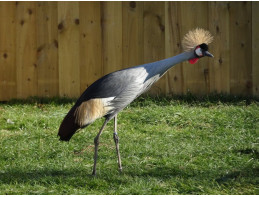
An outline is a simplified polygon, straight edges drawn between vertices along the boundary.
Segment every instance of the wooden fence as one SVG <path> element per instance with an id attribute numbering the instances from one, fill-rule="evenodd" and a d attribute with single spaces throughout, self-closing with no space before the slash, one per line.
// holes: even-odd
<path id="1" fill-rule="evenodd" d="M 203 58 L 198 64 L 192 65 L 186 62 L 178 65 L 170 70 L 159 82 L 154 85 L 150 92 L 154 94 L 185 94 L 189 91 L 194 94 L 202 95 L 214 92 L 221 92 L 236 95 L 250 95 L 259 96 L 259 2 L 253 2 L 0 2 L 0 101 L 8 100 L 12 98 L 25 98 L 29 96 L 60 96 L 77 97 L 94 81 L 105 74 L 119 69 L 150 62 L 173 56 L 181 52 L 181 40 L 184 34 L 196 27 L 201 27 L 209 30 L 214 36 L 214 41 L 210 46 L 210 50 L 216 58 Z"/>

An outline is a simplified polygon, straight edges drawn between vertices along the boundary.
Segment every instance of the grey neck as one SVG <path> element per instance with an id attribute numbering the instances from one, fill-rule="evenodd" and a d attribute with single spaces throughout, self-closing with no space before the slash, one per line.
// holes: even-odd
<path id="1" fill-rule="evenodd" d="M 184 52 L 180 54 L 173 57 L 168 58 L 164 60 L 166 65 L 170 68 L 170 66 L 173 66 L 179 63 L 186 61 L 195 57 L 193 51 L 189 51 L 191 52 Z"/>
<path id="2" fill-rule="evenodd" d="M 172 57 L 165 59 L 152 63 L 153 64 L 155 64 L 152 67 L 154 66 L 154 69 L 158 71 L 159 73 L 163 73 L 165 72 L 172 67 L 177 64 L 182 62 L 186 61 L 195 57 L 193 51 L 189 51 L 191 52 L 184 52 L 180 54 L 173 57 Z"/>
<path id="3" fill-rule="evenodd" d="M 178 55 L 165 59 L 155 62 L 146 64 L 140 66 L 144 66 L 148 72 L 150 77 L 153 76 L 158 75 L 159 73 L 160 77 L 168 70 L 175 65 L 176 65 L 179 63 L 186 61 L 195 57 L 193 51 L 189 51 L 191 52 L 184 52 Z"/>

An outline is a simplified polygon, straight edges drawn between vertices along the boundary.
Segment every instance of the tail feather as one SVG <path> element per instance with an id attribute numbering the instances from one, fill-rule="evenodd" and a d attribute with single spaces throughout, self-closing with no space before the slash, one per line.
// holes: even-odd
<path id="1" fill-rule="evenodd" d="M 77 123 L 76 121 L 75 110 L 77 108 L 73 107 L 68 113 L 63 120 L 61 124 L 59 129 L 58 136 L 60 136 L 60 140 L 65 141 L 69 141 L 71 138 L 80 127 Z"/>

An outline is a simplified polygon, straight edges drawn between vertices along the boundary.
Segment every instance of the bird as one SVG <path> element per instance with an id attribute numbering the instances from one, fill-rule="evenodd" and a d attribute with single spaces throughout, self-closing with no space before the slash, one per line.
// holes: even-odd
<path id="1" fill-rule="evenodd" d="M 189 63 L 194 64 L 203 57 L 214 57 L 208 50 L 208 45 L 213 41 L 213 37 L 208 30 L 205 30 L 201 28 L 197 28 L 189 31 L 183 38 L 182 45 L 184 52 L 172 57 L 154 62 L 136 66 L 116 71 L 102 77 L 94 82 L 85 90 L 65 116 L 59 128 L 58 135 L 61 141 L 69 141 L 74 134 L 80 129 L 82 129 L 88 126 L 96 120 L 100 118 L 104 117 L 104 122 L 94 140 L 94 161 L 92 175 L 96 175 L 96 170 L 98 154 L 99 139 L 105 127 L 110 120 L 114 119 L 113 139 L 114 139 L 117 155 L 117 160 L 119 171 L 122 171 L 121 158 L 119 148 L 119 140 L 117 128 L 117 115 L 127 106 L 147 90 L 166 73 L 169 69 L 177 64 L 185 61 L 189 61 Z"/>

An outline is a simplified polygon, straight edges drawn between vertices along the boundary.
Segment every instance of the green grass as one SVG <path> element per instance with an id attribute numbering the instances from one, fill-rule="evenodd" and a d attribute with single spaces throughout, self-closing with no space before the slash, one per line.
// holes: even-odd
<path id="1" fill-rule="evenodd" d="M 69 143 L 58 141 L 57 133 L 61 120 L 70 108 L 75 100 L 67 99 L 48 99 L 32 98 L 28 100 L 15 100 L 0 104 L 0 194 L 258 194 L 259 176 L 259 102 L 254 100 L 234 97 L 218 96 L 206 97 L 199 99 L 188 96 L 172 98 L 140 98 L 128 107 L 118 115 L 118 124 L 123 170 L 122 174 L 118 173 L 115 147 L 112 136 L 113 125 L 110 121 L 100 139 L 100 146 L 96 177 L 91 176 L 93 161 L 93 140 L 102 124 L 103 119 L 98 120 L 75 135 Z"/>

